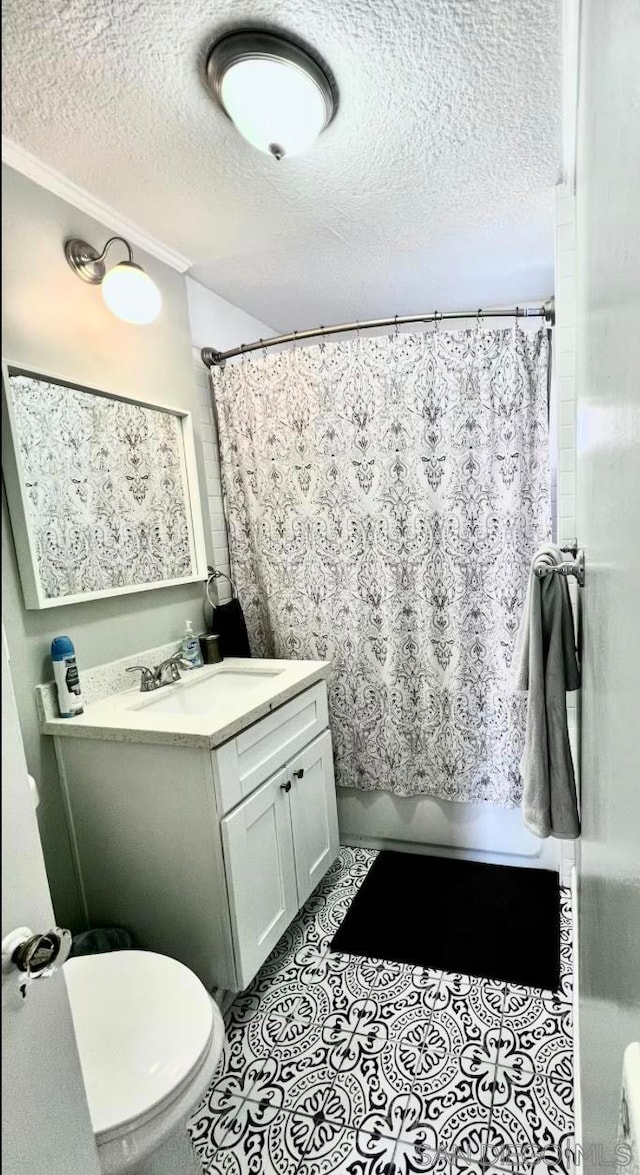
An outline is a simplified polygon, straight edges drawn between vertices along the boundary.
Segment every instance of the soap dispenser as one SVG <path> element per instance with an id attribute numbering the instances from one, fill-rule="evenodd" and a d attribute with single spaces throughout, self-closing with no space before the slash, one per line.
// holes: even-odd
<path id="1" fill-rule="evenodd" d="M 192 668 L 200 667 L 204 664 L 198 638 L 194 635 L 192 622 L 188 619 L 185 623 L 185 630 L 181 644 L 181 653 L 183 658 L 190 663 Z"/>

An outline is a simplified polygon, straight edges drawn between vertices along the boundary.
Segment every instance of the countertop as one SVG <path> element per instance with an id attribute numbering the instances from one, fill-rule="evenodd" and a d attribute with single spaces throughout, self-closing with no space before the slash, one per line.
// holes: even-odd
<path id="1" fill-rule="evenodd" d="M 41 722 L 41 732 L 54 736 L 199 747 L 214 749 L 315 683 L 328 677 L 331 667 L 329 662 L 309 661 L 226 658 L 222 663 L 186 671 L 179 682 L 145 694 L 136 688 L 116 693 L 85 705 L 84 713 L 68 720 L 44 715 Z M 156 699 L 169 698 L 187 690 L 193 685 L 220 674 L 225 669 L 249 674 L 260 669 L 271 671 L 274 675 L 263 682 L 253 684 L 246 696 L 218 702 L 209 713 L 194 715 L 167 713 L 153 715 L 145 705 Z"/>

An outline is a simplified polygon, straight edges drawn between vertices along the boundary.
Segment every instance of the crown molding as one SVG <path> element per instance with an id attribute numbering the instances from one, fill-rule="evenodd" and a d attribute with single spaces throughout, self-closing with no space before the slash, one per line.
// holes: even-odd
<path id="1" fill-rule="evenodd" d="M 119 214 L 115 209 L 103 202 L 56 170 L 43 162 L 19 145 L 2 135 L 2 160 L 11 167 L 88 215 L 104 224 L 107 229 L 125 237 L 128 241 L 182 274 L 190 269 L 193 263 L 188 259 Z"/>

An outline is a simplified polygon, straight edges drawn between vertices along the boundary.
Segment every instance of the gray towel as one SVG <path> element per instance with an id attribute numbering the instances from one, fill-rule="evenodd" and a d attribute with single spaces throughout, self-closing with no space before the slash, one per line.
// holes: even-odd
<path id="1" fill-rule="evenodd" d="M 554 572 L 540 579 L 534 572 L 535 565 L 561 563 L 564 557 L 558 547 L 549 544 L 538 551 L 533 560 L 515 656 L 515 689 L 528 691 L 528 700 L 525 745 L 520 767 L 524 784 L 522 806 L 524 824 L 538 837 L 545 838 L 551 835 L 560 839 L 576 839 L 580 834 L 575 778 L 567 727 L 566 692 L 580 688 L 580 676 L 576 653 L 572 610 L 566 578 Z"/>

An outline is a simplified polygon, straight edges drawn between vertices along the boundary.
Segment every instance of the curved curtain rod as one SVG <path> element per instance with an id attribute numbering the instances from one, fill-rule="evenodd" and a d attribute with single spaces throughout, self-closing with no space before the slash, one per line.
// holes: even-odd
<path id="1" fill-rule="evenodd" d="M 475 318 L 496 317 L 526 318 L 541 317 L 551 325 L 555 322 L 554 298 L 551 298 L 541 306 L 531 308 L 513 307 L 489 310 L 478 309 L 473 311 L 457 312 L 443 312 L 436 311 L 412 315 L 403 315 L 324 326 L 270 337 L 224 351 L 206 347 L 201 350 L 202 363 L 207 367 L 224 366 L 225 360 L 261 349 L 265 350 L 276 345 L 345 332 L 365 330 L 415 323 L 423 323 Z"/>

